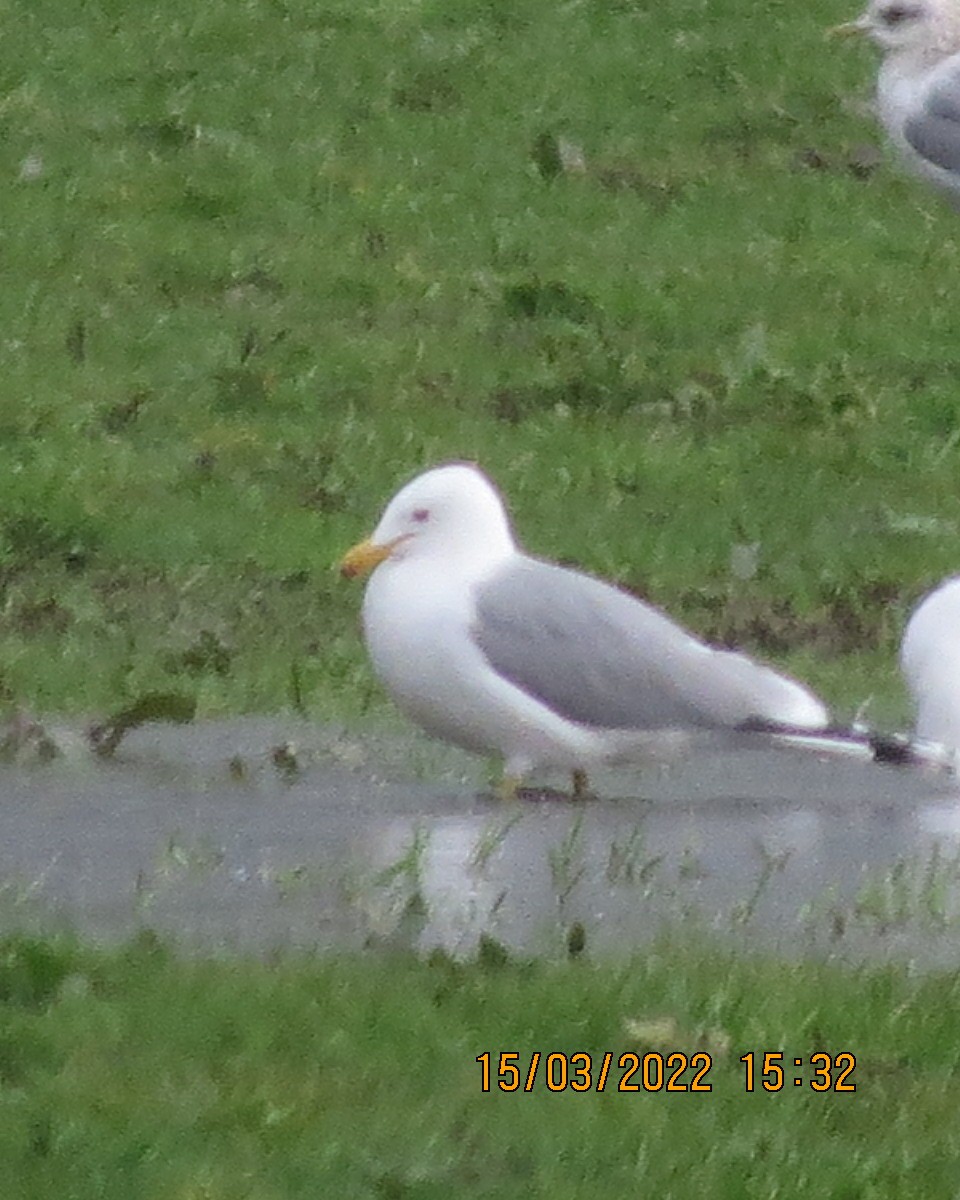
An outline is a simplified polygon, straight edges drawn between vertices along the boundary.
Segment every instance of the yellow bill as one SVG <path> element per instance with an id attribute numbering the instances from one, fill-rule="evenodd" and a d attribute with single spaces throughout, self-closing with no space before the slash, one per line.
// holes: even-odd
<path id="1" fill-rule="evenodd" d="M 846 38 L 864 34 L 868 31 L 869 25 L 863 16 L 854 20 L 826 29 L 826 36 L 830 38 Z"/>
<path id="2" fill-rule="evenodd" d="M 396 546 L 404 538 L 398 538 L 386 543 L 378 544 L 369 539 L 364 540 L 350 549 L 340 562 L 340 574 L 348 579 L 367 574 L 390 556 Z"/>

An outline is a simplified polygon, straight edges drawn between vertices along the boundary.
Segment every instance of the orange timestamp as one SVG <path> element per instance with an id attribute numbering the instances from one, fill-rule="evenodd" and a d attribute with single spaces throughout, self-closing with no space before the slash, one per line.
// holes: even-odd
<path id="1" fill-rule="evenodd" d="M 623 1092 L 657 1091 L 682 1092 L 711 1092 L 713 1087 L 705 1079 L 713 1064 L 713 1056 L 704 1050 L 688 1055 L 681 1051 L 662 1053 L 654 1051 L 643 1054 L 627 1051 L 616 1056 L 611 1050 L 597 1056 L 586 1052 L 571 1053 L 534 1051 L 521 1062 L 520 1052 L 500 1051 L 497 1060 L 497 1073 L 493 1075 L 492 1054 L 488 1051 L 476 1056 L 481 1068 L 481 1091 L 489 1092 L 493 1084 L 501 1091 L 532 1091 L 539 1080 L 549 1091 L 602 1092 L 608 1089 Z"/>
<path id="2" fill-rule="evenodd" d="M 616 1054 L 610 1050 L 601 1054 L 534 1051 L 522 1057 L 519 1051 L 483 1052 L 475 1058 L 481 1069 L 481 1090 L 488 1093 L 494 1088 L 506 1092 L 532 1092 L 539 1083 L 551 1092 L 576 1091 L 660 1092 L 709 1093 L 714 1088 L 707 1078 L 714 1065 L 713 1055 L 705 1050 L 688 1054 L 680 1050 L 669 1052 L 650 1051 L 642 1054 L 631 1051 Z M 855 1054 L 845 1051 L 834 1054 L 819 1052 L 803 1057 L 790 1057 L 783 1051 L 750 1051 L 739 1058 L 744 1067 L 744 1090 L 779 1092 L 790 1082 L 795 1087 L 809 1086 L 815 1092 L 851 1093 L 857 1090 L 851 1077 L 856 1065 Z M 797 1074 L 787 1074 L 791 1063 Z"/>
<path id="3" fill-rule="evenodd" d="M 750 1052 L 741 1055 L 740 1060 L 744 1065 L 746 1091 L 754 1092 L 758 1081 L 763 1091 L 780 1092 L 789 1081 L 795 1087 L 809 1086 L 814 1092 L 827 1092 L 848 1093 L 857 1091 L 851 1076 L 856 1066 L 856 1056 L 847 1050 L 832 1055 L 826 1052 L 816 1052 L 804 1058 L 787 1056 L 781 1051 Z M 812 1073 L 807 1079 L 802 1072 L 807 1065 Z M 797 1074 L 785 1074 L 791 1063 Z"/>

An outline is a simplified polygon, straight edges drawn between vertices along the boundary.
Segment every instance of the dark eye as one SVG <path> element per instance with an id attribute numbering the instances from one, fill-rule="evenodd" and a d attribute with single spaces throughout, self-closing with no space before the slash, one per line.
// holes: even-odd
<path id="1" fill-rule="evenodd" d="M 412 516 L 412 521 L 419 523 L 424 523 L 429 520 L 430 514 L 429 510 L 421 508 L 413 511 Z"/>
<path id="2" fill-rule="evenodd" d="M 885 23 L 889 25 L 896 25 L 906 20 L 917 17 L 920 14 L 917 8 L 904 5 L 893 5 L 886 8 L 882 11 L 882 17 Z"/>

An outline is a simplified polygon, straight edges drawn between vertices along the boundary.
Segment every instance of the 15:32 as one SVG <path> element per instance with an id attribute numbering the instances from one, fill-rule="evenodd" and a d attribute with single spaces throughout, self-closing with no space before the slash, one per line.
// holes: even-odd
<path id="1" fill-rule="evenodd" d="M 794 1086 L 800 1087 L 807 1083 L 814 1092 L 856 1092 L 856 1085 L 850 1077 L 856 1065 L 855 1054 L 845 1051 L 832 1055 L 825 1052 L 817 1052 L 808 1056 L 806 1063 L 814 1072 L 808 1081 L 801 1075 L 795 1075 L 792 1081 Z M 780 1092 L 787 1081 L 784 1066 L 784 1051 L 751 1052 L 741 1055 L 740 1061 L 745 1065 L 745 1088 L 747 1092 L 755 1091 L 758 1077 L 762 1089 L 769 1092 Z M 792 1061 L 794 1068 L 803 1068 L 806 1060 L 796 1056 Z"/>

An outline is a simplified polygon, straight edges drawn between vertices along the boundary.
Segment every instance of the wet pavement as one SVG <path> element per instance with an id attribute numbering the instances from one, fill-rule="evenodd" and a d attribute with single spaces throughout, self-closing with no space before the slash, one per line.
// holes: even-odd
<path id="1" fill-rule="evenodd" d="M 590 779 L 602 799 L 579 805 L 555 796 L 504 806 L 488 792 L 485 764 L 414 735 L 342 730 L 278 718 L 248 718 L 219 723 L 143 727 L 127 735 L 112 760 L 92 755 L 77 729 L 52 731 L 67 752 L 48 763 L 0 766 L 0 930 L 67 928 L 112 941 L 148 926 L 187 947 L 208 950 L 359 947 L 374 942 L 471 955 L 484 935 L 520 952 L 563 954 L 584 944 L 589 954 L 623 953 L 679 926 L 716 938 L 785 952 L 915 960 L 925 965 L 960 963 L 960 781 L 937 771 L 889 766 L 797 749 L 700 750 L 670 765 L 603 773 Z"/>

